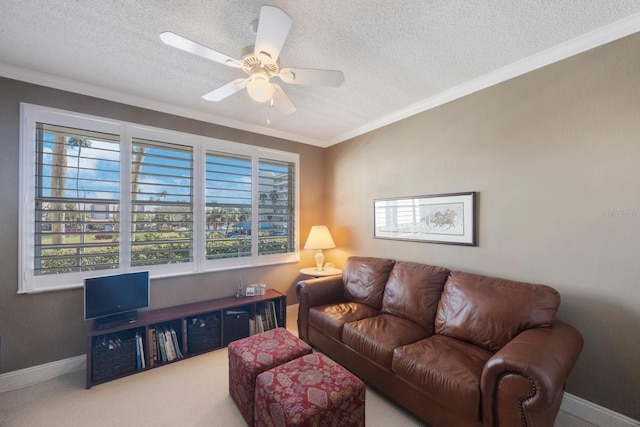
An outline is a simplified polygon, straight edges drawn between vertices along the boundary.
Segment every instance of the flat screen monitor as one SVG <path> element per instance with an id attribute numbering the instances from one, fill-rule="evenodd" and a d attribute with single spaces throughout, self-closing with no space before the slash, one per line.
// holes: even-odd
<path id="1" fill-rule="evenodd" d="M 127 313 L 136 313 L 139 308 L 149 307 L 149 271 L 142 271 L 87 278 L 84 281 L 85 320 L 108 316 L 113 317 Z"/>

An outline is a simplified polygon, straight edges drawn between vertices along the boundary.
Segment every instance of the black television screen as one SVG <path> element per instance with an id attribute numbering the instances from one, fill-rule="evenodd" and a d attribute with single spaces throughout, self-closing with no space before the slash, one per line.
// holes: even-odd
<path id="1" fill-rule="evenodd" d="M 149 306 L 149 271 L 140 271 L 142 272 L 125 273 L 105 276 L 86 278 L 84 282 L 85 312 L 85 319 L 97 318 L 135 310 Z"/>

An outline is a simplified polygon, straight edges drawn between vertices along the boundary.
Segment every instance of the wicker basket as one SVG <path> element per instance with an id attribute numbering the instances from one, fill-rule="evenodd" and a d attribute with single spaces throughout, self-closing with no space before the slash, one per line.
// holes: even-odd
<path id="1" fill-rule="evenodd" d="M 249 312 L 239 312 L 231 314 L 225 314 L 224 319 L 224 332 L 223 337 L 224 341 L 223 343 L 226 347 L 230 342 L 250 336 L 249 317 Z"/>
<path id="2" fill-rule="evenodd" d="M 135 337 L 124 339 L 119 339 L 113 335 L 108 338 L 102 339 L 92 345 L 92 381 L 96 382 L 113 378 L 131 373 L 137 369 L 136 362 L 136 342 Z"/>
<path id="3" fill-rule="evenodd" d="M 200 316 L 187 319 L 187 348 L 188 353 L 193 354 L 220 348 L 221 344 L 221 337 L 220 320 L 218 316 L 214 315 Z"/>

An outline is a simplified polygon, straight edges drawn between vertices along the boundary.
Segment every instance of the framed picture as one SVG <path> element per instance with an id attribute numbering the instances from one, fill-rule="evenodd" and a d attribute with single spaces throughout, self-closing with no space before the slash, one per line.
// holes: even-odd
<path id="1" fill-rule="evenodd" d="M 400 198 L 395 198 L 374 200 L 374 238 L 473 246 L 477 246 L 476 229 L 476 192 L 468 192 Z"/>

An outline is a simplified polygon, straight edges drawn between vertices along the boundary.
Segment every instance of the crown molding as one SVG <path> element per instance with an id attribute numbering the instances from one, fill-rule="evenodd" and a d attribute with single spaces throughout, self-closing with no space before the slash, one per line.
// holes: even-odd
<path id="1" fill-rule="evenodd" d="M 146 98 L 112 90 L 18 67 L 0 63 L 0 76 L 125 104 L 206 122 L 231 128 L 293 141 L 325 148 L 356 137 L 463 97 L 576 55 L 640 31 L 640 13 L 630 16 L 518 61 L 425 99 L 347 132 L 325 140 L 321 140 L 226 118 L 220 116 Z"/>
<path id="2" fill-rule="evenodd" d="M 568 58 L 640 31 L 640 12 L 600 28 L 508 65 L 489 73 L 449 89 L 371 122 L 363 126 L 332 138 L 328 142 L 328 146 L 336 144 L 372 131 L 463 97 Z"/>
<path id="3" fill-rule="evenodd" d="M 129 105 L 196 120 L 240 130 L 322 147 L 326 147 L 327 142 L 262 126 L 250 124 L 216 115 L 174 105 L 101 87 L 11 65 L 0 63 L 0 77 L 4 77 L 39 85 Z"/>

